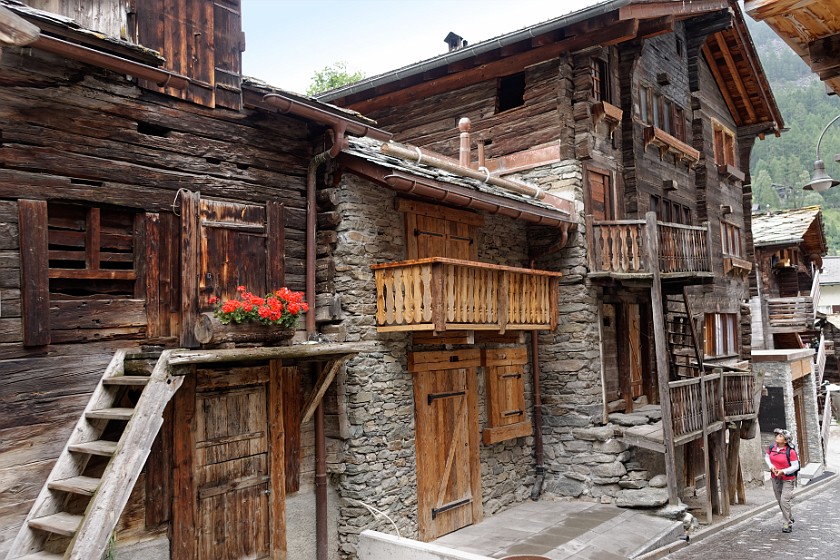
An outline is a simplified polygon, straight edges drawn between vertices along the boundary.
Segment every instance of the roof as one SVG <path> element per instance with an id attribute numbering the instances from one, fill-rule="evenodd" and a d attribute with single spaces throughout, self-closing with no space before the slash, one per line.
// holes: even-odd
<path id="1" fill-rule="evenodd" d="M 821 237 L 822 252 L 825 253 L 825 238 L 822 225 L 821 210 L 819 205 L 791 210 L 780 211 L 768 214 L 753 214 L 752 219 L 752 232 L 755 246 L 788 245 L 799 245 L 814 236 Z"/>
<path id="2" fill-rule="evenodd" d="M 824 257 L 822 268 L 820 275 L 820 284 L 823 285 L 840 284 L 840 257 Z"/>
<path id="3" fill-rule="evenodd" d="M 835 93 L 840 94 L 840 57 L 837 36 L 840 31 L 840 0 L 803 1 L 799 0 L 746 0 L 744 9 L 755 21 L 763 21 L 793 49 L 802 59 Z"/>
<path id="4" fill-rule="evenodd" d="M 423 163 L 418 163 L 385 154 L 381 149 L 383 142 L 367 137 L 349 137 L 347 146 L 342 150 L 341 163 L 346 170 L 384 186 L 413 195 L 457 206 L 479 209 L 554 227 L 574 222 L 575 218 L 570 211 L 572 204 L 568 204 L 568 210 L 538 199 L 504 189 L 477 179 L 466 177 Z M 395 182 L 413 186 L 402 188 Z"/>
<path id="5" fill-rule="evenodd" d="M 389 95 L 399 91 L 414 91 L 412 99 L 422 99 L 429 86 L 441 91 L 451 90 L 505 75 L 534 64 L 555 58 L 562 54 L 596 45 L 613 45 L 634 39 L 646 38 L 673 31 L 675 22 L 696 18 L 697 25 L 706 30 L 714 29 L 707 39 L 705 53 L 737 125 L 759 125 L 757 133 L 782 129 L 782 119 L 736 0 L 696 0 L 689 2 L 646 0 L 611 0 L 510 33 L 353 83 L 318 95 L 317 99 L 357 109 L 363 113 L 392 104 Z"/>

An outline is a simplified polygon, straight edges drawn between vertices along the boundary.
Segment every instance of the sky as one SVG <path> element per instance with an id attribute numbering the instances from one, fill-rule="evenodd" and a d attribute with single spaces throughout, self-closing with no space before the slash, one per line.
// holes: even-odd
<path id="1" fill-rule="evenodd" d="M 242 0 L 243 27 L 246 37 L 246 49 L 243 55 L 243 73 L 289 91 L 305 93 L 315 72 L 340 61 L 346 62 L 349 71 L 361 71 L 369 77 L 442 54 L 448 50 L 443 38 L 451 31 L 466 39 L 470 45 L 554 18 L 596 3 L 598 0 Z"/>

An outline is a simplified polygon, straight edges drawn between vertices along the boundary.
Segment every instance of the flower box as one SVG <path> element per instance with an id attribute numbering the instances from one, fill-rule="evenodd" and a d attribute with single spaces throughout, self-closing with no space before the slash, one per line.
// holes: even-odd
<path id="1" fill-rule="evenodd" d="M 256 342 L 271 343 L 290 342 L 295 333 L 295 329 L 276 325 L 270 325 L 254 322 L 232 323 L 224 324 L 212 313 L 207 312 L 200 315 L 196 321 L 193 330 L 196 339 L 200 344 L 209 345 L 214 345 L 226 343 L 252 343 Z"/>

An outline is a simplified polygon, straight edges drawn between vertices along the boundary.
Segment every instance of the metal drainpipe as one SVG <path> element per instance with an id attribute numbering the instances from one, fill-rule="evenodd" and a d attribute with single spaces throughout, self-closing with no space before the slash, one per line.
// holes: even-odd
<path id="1" fill-rule="evenodd" d="M 541 494 L 545 476 L 544 455 L 542 432 L 542 422 L 539 355 L 538 331 L 534 330 L 531 333 L 531 353 L 533 384 L 534 431 L 535 462 L 536 478 L 530 496 L 533 501 L 538 501 Z M 535 269 L 535 263 L 533 259 L 531 261 L 531 268 Z"/>
<path id="2" fill-rule="evenodd" d="M 305 285 L 306 297 L 309 310 L 306 315 L 306 332 L 308 337 L 316 332 L 315 311 L 315 271 L 317 247 L 316 231 L 317 219 L 316 184 L 316 175 L 319 167 L 340 152 L 344 139 L 344 128 L 337 124 L 333 130 L 334 140 L 331 148 L 314 156 L 308 167 L 306 190 L 306 268 Z M 323 406 L 320 402 L 314 413 L 315 433 L 315 485 L 316 507 L 316 560 L 328 560 L 327 503 L 326 451 L 324 425 L 324 413 Z M 319 361 L 316 365 L 316 373 L 320 377 L 322 366 Z"/>

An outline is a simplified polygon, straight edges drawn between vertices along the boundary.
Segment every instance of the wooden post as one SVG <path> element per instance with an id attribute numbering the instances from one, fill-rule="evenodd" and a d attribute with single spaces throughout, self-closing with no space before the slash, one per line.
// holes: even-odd
<path id="1" fill-rule="evenodd" d="M 470 142 L 470 135 L 469 133 L 471 124 L 468 118 L 464 117 L 459 120 L 458 125 L 460 132 L 459 163 L 461 166 L 469 168 L 471 163 Z"/>
<path id="2" fill-rule="evenodd" d="M 49 295 L 48 228 L 47 202 L 43 200 L 22 200 L 18 200 L 19 217 L 19 240 L 21 259 L 21 288 L 23 327 L 23 346 L 35 346 L 46 345 L 50 343 Z"/>
<path id="3" fill-rule="evenodd" d="M 652 318 L 654 331 L 656 362 L 662 417 L 663 434 L 665 447 L 665 461 L 668 484 L 669 505 L 677 505 L 679 501 L 677 487 L 674 440 L 669 387 L 669 360 L 665 329 L 665 319 L 663 311 L 663 299 L 658 260 L 658 235 L 655 213 L 649 211 L 646 215 L 645 240 L 647 268 L 653 275 L 651 290 Z"/>
<path id="4" fill-rule="evenodd" d="M 709 425 L 709 421 L 707 409 L 706 380 L 706 376 L 701 364 L 700 376 L 701 411 L 702 425 L 703 459 L 704 463 L 706 486 L 707 490 L 706 495 L 706 519 L 709 524 L 712 522 L 712 512 L 713 504 L 712 495 L 716 490 L 716 483 L 713 488 L 710 466 L 708 429 Z"/>
<path id="5" fill-rule="evenodd" d="M 743 496 L 739 491 L 739 477 L 741 468 L 739 455 L 740 443 L 740 427 L 729 430 L 729 444 L 727 448 L 727 477 L 730 487 L 736 490 L 729 493 L 729 502 L 731 505 L 736 503 L 736 497 L 741 498 L 737 503 L 744 504 Z"/>
<path id="6" fill-rule="evenodd" d="M 717 474 L 720 482 L 720 491 L 721 495 L 720 506 L 722 515 L 728 516 L 730 511 L 729 507 L 730 503 L 730 488 L 728 474 L 728 462 L 726 438 L 727 431 L 726 424 L 725 397 L 725 380 L 722 370 L 718 370 L 719 376 L 720 390 L 718 396 L 719 417 L 723 422 L 723 426 L 718 432 L 719 443 L 718 468 Z"/>
<path id="7" fill-rule="evenodd" d="M 444 332 L 446 329 L 446 320 L 447 302 L 444 287 L 444 279 L 445 265 L 442 263 L 432 263 L 431 295 L 432 307 L 432 320 L 435 332 Z"/>
<path id="8" fill-rule="evenodd" d="M 195 348 L 199 345 L 194 335 L 193 328 L 199 316 L 198 287 L 199 263 L 198 263 L 200 244 L 199 220 L 200 194 L 187 191 L 181 191 L 181 260 L 182 264 L 181 283 L 181 345 L 190 348 Z"/>

